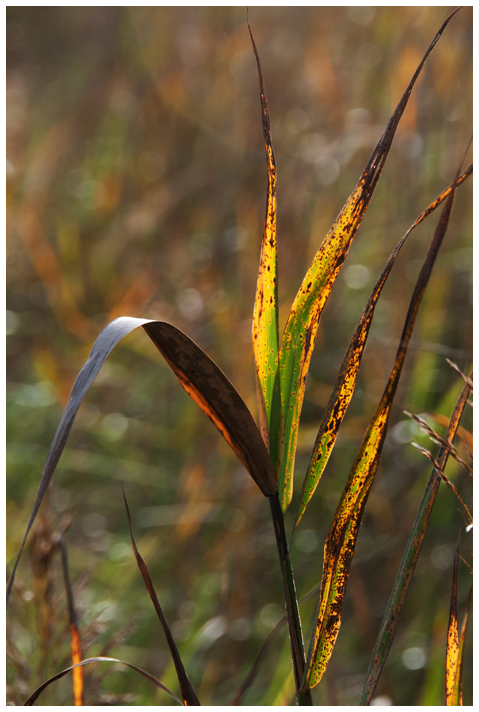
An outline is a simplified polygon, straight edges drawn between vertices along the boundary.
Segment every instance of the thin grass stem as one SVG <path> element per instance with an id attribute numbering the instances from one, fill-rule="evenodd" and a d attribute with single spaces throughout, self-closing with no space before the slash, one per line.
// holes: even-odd
<path id="1" fill-rule="evenodd" d="M 288 621 L 293 663 L 296 691 L 297 704 L 301 706 L 312 705 L 312 699 L 310 690 L 300 691 L 304 673 L 305 661 L 304 647 L 300 617 L 293 571 L 286 540 L 283 515 L 278 494 L 269 496 L 269 498 L 274 528 L 280 560 Z"/>

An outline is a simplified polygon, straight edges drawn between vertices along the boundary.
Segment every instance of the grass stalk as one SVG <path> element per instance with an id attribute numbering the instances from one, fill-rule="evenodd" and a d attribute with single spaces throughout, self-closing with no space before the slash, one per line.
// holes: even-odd
<path id="1" fill-rule="evenodd" d="M 304 673 L 305 660 L 304 645 L 293 571 L 286 540 L 283 515 L 278 494 L 269 496 L 269 499 L 281 568 L 290 637 L 296 692 L 297 704 L 301 706 L 313 705 L 310 690 L 302 691 L 300 690 Z"/>

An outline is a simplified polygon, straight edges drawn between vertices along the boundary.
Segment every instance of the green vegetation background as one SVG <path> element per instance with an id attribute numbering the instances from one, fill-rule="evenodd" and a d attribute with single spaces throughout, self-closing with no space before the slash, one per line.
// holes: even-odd
<path id="1" fill-rule="evenodd" d="M 266 174 L 257 74 L 242 7 L 8 7 L 7 12 L 7 171 L 8 241 L 7 344 L 7 488 L 8 562 L 19 548 L 49 446 L 75 378 L 97 334 L 112 319 L 120 315 L 166 319 L 184 330 L 218 363 L 256 414 L 251 324 L 265 206 Z M 282 589 L 268 504 L 207 418 L 187 396 L 141 329 L 116 348 L 82 407 L 55 477 L 56 504 L 65 527 L 85 658 L 113 642 L 109 654 L 141 666 L 176 689 L 167 646 L 132 555 L 120 484 L 124 482 L 140 551 L 147 562 L 190 675 L 203 704 L 229 704 L 261 644 L 283 610 Z M 250 18 L 264 70 L 278 170 L 280 329 L 310 261 L 353 186 L 424 51 L 449 10 L 445 7 L 311 8 L 252 8 Z M 434 450 L 402 412 L 449 414 L 462 385 L 444 357 L 469 370 L 472 346 L 472 181 L 458 190 L 454 213 L 423 306 L 401 382 L 380 471 L 369 499 L 352 570 L 340 637 L 325 679 L 314 693 L 315 705 L 357 704 L 379 625 L 430 467 L 409 443 L 412 437 Z M 472 127 L 472 7 L 456 15 L 428 62 L 401 123 L 381 181 L 322 318 L 305 401 L 296 470 L 297 497 L 319 422 L 351 333 L 387 255 L 416 217 L 453 179 Z M 323 544 L 353 458 L 389 375 L 413 285 L 438 216 L 431 218 L 408 238 L 380 299 L 353 399 L 323 481 L 303 519 L 292 551 L 299 597 L 320 581 Z M 442 486 L 387 666 L 377 690 L 395 705 L 444 705 L 444 660 L 453 553 L 461 518 L 457 500 Z M 9 616 L 9 700 L 20 705 L 39 683 L 69 663 L 67 612 L 51 520 L 46 507 L 21 563 Z M 86 670 L 86 704 L 169 705 L 169 698 L 133 672 L 97 665 Z M 282 631 L 245 700 L 250 704 L 290 704 L 294 693 L 286 629 Z M 71 705 L 71 682 L 66 677 L 39 698 L 42 705 Z M 467 502 L 472 490 L 464 473 L 452 463 L 448 470 Z M 470 574 L 464 565 L 459 580 L 460 618 L 469 587 Z M 309 638 L 315 601 L 303 605 L 305 636 Z M 465 704 L 471 704 L 471 663 L 465 670 Z M 470 428 L 470 408 L 462 425 Z"/>

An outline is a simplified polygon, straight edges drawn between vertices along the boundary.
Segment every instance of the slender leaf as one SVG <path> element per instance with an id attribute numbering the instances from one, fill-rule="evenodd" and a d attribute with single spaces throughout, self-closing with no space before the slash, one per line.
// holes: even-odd
<path id="1" fill-rule="evenodd" d="M 63 577 L 67 598 L 69 615 L 70 643 L 72 663 L 74 666 L 82 660 L 81 641 L 78 626 L 78 621 L 74 601 L 73 591 L 70 578 L 69 570 L 67 549 L 64 535 L 62 531 L 59 544 L 60 548 Z M 82 666 L 72 668 L 74 703 L 75 706 L 83 706 L 83 700 L 84 678 Z"/>
<path id="2" fill-rule="evenodd" d="M 417 561 L 441 479 L 435 468 L 430 476 L 416 516 L 393 588 L 372 655 L 367 676 L 359 705 L 369 705 L 394 638 L 399 617 Z M 446 434 L 447 439 L 452 441 L 458 429 L 460 421 L 470 389 L 467 383 L 463 388 L 452 412 Z M 442 447 L 437 459 L 442 470 L 445 466 L 449 455 L 449 449 Z"/>
<path id="3" fill-rule="evenodd" d="M 462 678 L 464 654 L 465 639 L 469 620 L 470 605 L 472 594 L 472 585 L 471 585 L 468 597 L 465 615 L 464 617 L 459 640 L 459 650 L 457 666 L 454 686 L 453 697 L 454 705 L 456 706 L 463 705 L 462 686 Z"/>
<path id="4" fill-rule="evenodd" d="M 277 266 L 276 217 L 276 167 L 272 143 L 270 118 L 261 65 L 249 21 L 248 27 L 258 69 L 264 140 L 267 162 L 268 185 L 265 221 L 253 319 L 253 346 L 256 370 L 256 385 L 258 400 L 260 427 L 264 443 L 268 449 L 277 450 L 279 433 L 276 428 L 270 431 L 271 412 L 274 408 L 277 414 L 281 414 L 280 405 L 276 397 L 273 402 L 275 384 L 278 376 L 278 289 Z M 280 560 L 288 622 L 297 700 L 298 704 L 312 705 L 310 692 L 300 692 L 305 662 L 304 645 L 292 566 L 287 549 L 282 511 L 277 494 L 269 498 Z"/>
<path id="5" fill-rule="evenodd" d="M 412 78 L 373 153 L 360 179 L 318 251 L 305 277 L 291 309 L 281 344 L 279 359 L 279 375 L 278 388 L 281 401 L 281 414 L 273 409 L 271 428 L 274 432 L 274 437 L 270 437 L 271 446 L 276 443 L 275 449 L 271 448 L 271 456 L 276 469 L 279 473 L 279 489 L 283 511 L 288 508 L 292 497 L 292 482 L 299 421 L 303 402 L 306 379 L 313 350 L 320 316 L 356 233 L 367 209 L 380 176 L 399 122 L 403 114 L 415 83 L 428 57 L 457 9 L 445 21 L 437 33 Z"/>
<path id="6" fill-rule="evenodd" d="M 151 321 L 142 325 L 175 373 L 184 389 L 208 416 L 221 433 L 254 480 L 265 496 L 277 493 L 277 479 L 269 456 L 253 417 L 238 392 L 215 363 L 193 341 L 177 328 L 165 322 Z"/>
<path id="7" fill-rule="evenodd" d="M 297 526 L 317 486 L 327 464 L 341 424 L 353 394 L 362 356 L 366 343 L 376 304 L 396 257 L 409 234 L 447 198 L 454 187 L 454 182 L 434 200 L 421 214 L 400 240 L 392 252 L 375 285 L 353 335 L 351 339 L 334 387 L 321 422 L 313 451 L 305 478 L 297 512 L 295 526 Z M 458 185 L 464 181 L 472 172 L 473 168 L 471 164 L 468 169 L 459 178 Z"/>
<path id="8" fill-rule="evenodd" d="M 35 691 L 24 704 L 24 706 L 33 706 L 33 705 L 40 695 L 50 684 L 60 679 L 73 669 L 88 664 L 95 662 L 113 662 L 122 664 L 138 672 L 144 677 L 152 682 L 155 686 L 169 694 L 173 699 L 181 705 L 182 704 L 177 696 L 151 674 L 134 665 L 115 658 L 105 657 L 95 657 L 86 659 L 73 666 L 67 668 L 50 678 L 35 690 Z"/>
<path id="9" fill-rule="evenodd" d="M 458 676 L 459 646 L 458 614 L 457 597 L 457 581 L 459 562 L 461 535 L 460 530 L 455 549 L 450 609 L 447 635 L 446 658 L 446 671 L 445 680 L 446 702 L 446 706 L 462 705 L 462 691 L 456 681 Z"/>
<path id="10" fill-rule="evenodd" d="M 184 704 L 188 706 L 200 706 L 200 703 L 186 672 L 170 629 L 160 604 L 147 566 L 140 554 L 137 547 L 133 534 L 130 513 L 125 494 L 123 489 L 123 496 L 126 509 L 131 540 L 134 553 L 137 563 L 149 595 L 162 626 L 168 643 L 175 667 L 182 694 Z"/>
<path id="11" fill-rule="evenodd" d="M 433 265 L 447 228 L 455 194 L 455 185 L 448 197 L 429 247 L 414 289 L 394 365 L 381 401 L 364 437 L 339 502 L 330 532 L 325 544 L 321 595 L 318 607 L 317 623 L 311 642 L 307 669 L 304 680 L 304 686 L 315 687 L 321 679 L 329 662 L 341 624 L 342 608 L 350 567 L 366 501 L 377 470 L 386 433 L 391 408 L 419 308 Z"/>
<path id="12" fill-rule="evenodd" d="M 72 670 L 73 682 L 74 704 L 76 706 L 83 706 L 83 698 L 84 680 L 82 667 L 74 667 Z M 76 666 L 82 659 L 80 638 L 79 634 L 78 627 L 75 623 L 70 623 L 71 654 L 73 666 Z"/>
<path id="13" fill-rule="evenodd" d="M 249 21 L 248 27 L 256 59 L 259 77 L 263 132 L 267 162 L 267 172 L 268 178 L 266 211 L 253 319 L 253 345 L 255 360 L 260 427 L 264 442 L 269 448 L 269 429 L 274 387 L 278 366 L 278 346 L 279 342 L 278 323 L 277 241 L 276 236 L 276 166 L 272 142 L 270 117 L 261 65 Z"/>
<path id="14" fill-rule="evenodd" d="M 277 492 L 276 476 L 262 438 L 251 414 L 238 392 L 214 362 L 192 340 L 175 327 L 165 322 L 129 317 L 119 317 L 105 327 L 94 343 L 87 361 L 81 370 L 74 384 L 70 398 L 51 445 L 33 507 L 20 550 L 14 565 L 7 592 L 7 606 L 13 585 L 16 571 L 27 538 L 55 470 L 81 404 L 86 394 L 111 351 L 124 337 L 137 327 L 142 326 L 155 344 L 179 379 L 182 386 L 213 422 L 266 496 Z"/>

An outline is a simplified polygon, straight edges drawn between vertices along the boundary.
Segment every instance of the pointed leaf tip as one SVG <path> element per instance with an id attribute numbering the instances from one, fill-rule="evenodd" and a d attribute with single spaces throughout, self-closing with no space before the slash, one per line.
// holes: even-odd
<path id="1" fill-rule="evenodd" d="M 249 21 L 248 27 L 257 65 L 260 88 L 260 97 L 264 140 L 267 163 L 267 195 L 264 227 L 253 319 L 253 347 L 255 360 L 257 392 L 261 431 L 266 446 L 274 453 L 278 448 L 278 437 L 277 428 L 269 428 L 273 414 L 273 397 L 278 367 L 279 334 L 278 327 L 278 279 L 276 223 L 277 208 L 276 193 L 276 166 L 272 140 L 269 110 L 260 60 Z"/>

